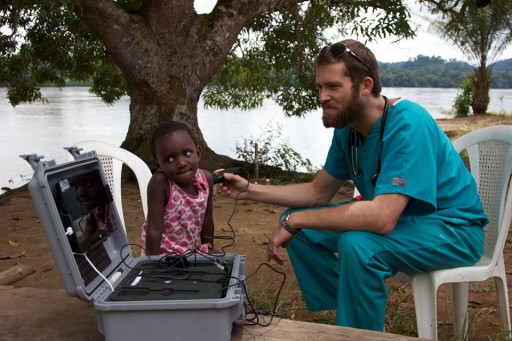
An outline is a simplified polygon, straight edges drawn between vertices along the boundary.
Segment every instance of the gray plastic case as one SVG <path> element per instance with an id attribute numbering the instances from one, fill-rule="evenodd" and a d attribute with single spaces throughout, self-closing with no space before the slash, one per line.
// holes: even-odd
<path id="1" fill-rule="evenodd" d="M 83 154 L 73 148 L 69 148 L 76 160 L 60 164 L 53 161 L 42 161 L 43 157 L 35 154 L 20 156 L 32 165 L 34 174 L 28 186 L 30 193 L 67 294 L 93 303 L 96 311 L 98 330 L 105 336 L 106 340 L 132 340 L 155 339 L 191 340 L 196 339 L 231 340 L 232 323 L 244 323 L 247 300 L 247 292 L 245 286 L 246 266 L 245 255 L 226 254 L 218 258 L 233 265 L 225 297 L 217 299 L 201 299 L 142 301 L 110 301 L 109 297 L 113 290 L 130 273 L 129 269 L 147 261 L 148 257 L 131 258 L 126 235 L 113 201 L 109 203 L 118 228 L 99 242 L 106 252 L 111 261 L 95 279 L 88 281 L 84 280 L 75 259 L 77 252 L 73 250 L 67 234 L 70 227 L 66 227 L 59 212 L 58 194 L 58 183 L 63 179 L 72 177 L 85 171 L 99 171 L 104 187 L 108 188 L 100 161 L 94 151 Z M 200 255 L 194 255 L 193 261 L 211 259 Z M 152 255 L 151 260 L 162 259 Z"/>

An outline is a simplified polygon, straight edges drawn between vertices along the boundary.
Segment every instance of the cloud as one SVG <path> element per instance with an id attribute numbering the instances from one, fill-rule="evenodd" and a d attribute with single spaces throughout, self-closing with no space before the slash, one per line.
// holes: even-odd
<path id="1" fill-rule="evenodd" d="M 415 38 L 401 41 L 397 43 L 393 43 L 396 39 L 396 37 L 381 39 L 367 45 L 374 53 L 379 61 L 384 62 L 395 62 L 406 61 L 414 58 L 419 55 L 429 56 L 437 56 L 447 60 L 454 59 L 462 61 L 468 60 L 455 46 L 431 33 L 428 30 L 428 22 L 421 16 L 428 16 L 429 13 L 413 0 L 404 0 L 411 10 L 411 17 L 413 26 L 417 28 Z M 198 14 L 203 14 L 210 13 L 216 5 L 217 0 L 194 0 L 194 6 Z M 499 60 L 512 58 L 512 45 L 499 57 Z"/>
<path id="2" fill-rule="evenodd" d="M 217 2 L 217 0 L 195 0 L 194 3 L 194 7 L 197 13 L 200 14 L 206 14 L 211 12 L 215 6 Z"/>

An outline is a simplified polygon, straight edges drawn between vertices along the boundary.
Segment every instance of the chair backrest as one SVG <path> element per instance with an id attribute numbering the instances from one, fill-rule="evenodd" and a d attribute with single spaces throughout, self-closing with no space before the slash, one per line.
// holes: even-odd
<path id="1" fill-rule="evenodd" d="M 502 253 L 511 221 L 512 213 L 512 188 L 511 183 L 512 161 L 512 126 L 491 126 L 474 131 L 456 139 L 453 143 L 456 150 L 460 153 L 465 150 L 468 157 L 470 170 L 477 184 L 481 200 L 485 211 L 489 218 L 489 223 L 485 228 L 485 245 L 484 252 L 481 262 L 486 261 L 495 264 Z"/>
<path id="2" fill-rule="evenodd" d="M 102 164 L 105 175 L 113 196 L 120 218 L 124 221 L 124 217 L 122 203 L 121 180 L 122 166 L 124 164 L 130 168 L 136 176 L 139 188 L 144 217 L 147 218 L 147 187 L 152 174 L 145 162 L 134 154 L 124 149 L 105 142 L 91 140 L 87 140 L 76 143 L 75 146 L 84 150 L 85 152 L 95 150 Z"/>

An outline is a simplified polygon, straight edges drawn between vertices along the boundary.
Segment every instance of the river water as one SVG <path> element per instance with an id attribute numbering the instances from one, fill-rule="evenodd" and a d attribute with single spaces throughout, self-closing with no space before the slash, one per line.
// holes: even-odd
<path id="1" fill-rule="evenodd" d="M 0 119 L 2 123 L 2 142 L 0 146 L 0 187 L 17 187 L 29 180 L 33 172 L 28 163 L 18 156 L 22 154 L 37 154 L 44 155 L 46 160 L 54 159 L 58 162 L 66 161 L 64 147 L 70 146 L 79 141 L 89 139 L 100 140 L 118 145 L 124 140 L 129 122 L 129 99 L 125 97 L 110 106 L 88 92 L 88 87 L 68 87 L 63 89 L 53 88 L 42 88 L 43 95 L 48 99 L 48 103 L 23 104 L 13 108 L 7 101 L 5 88 L 0 88 Z M 200 103 L 198 111 L 199 125 L 209 146 L 218 153 L 234 157 L 236 144 L 242 144 L 245 138 L 261 136 L 268 125 L 281 127 L 282 142 L 287 143 L 304 157 L 310 159 L 314 166 L 318 168 L 323 164 L 333 131 L 323 128 L 320 110 L 308 113 L 304 118 L 286 118 L 278 106 L 272 100 L 267 100 L 262 108 L 252 111 L 204 109 Z M 403 97 L 417 102 L 427 108 L 434 118 L 445 118 L 457 94 L 457 89 L 419 88 L 383 88 L 383 94 L 389 97 Z M 512 89 L 492 89 L 489 111 L 512 113 Z"/>

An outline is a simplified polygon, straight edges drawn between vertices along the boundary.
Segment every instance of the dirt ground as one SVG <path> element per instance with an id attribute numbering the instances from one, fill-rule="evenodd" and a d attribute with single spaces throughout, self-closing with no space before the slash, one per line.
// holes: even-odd
<path id="1" fill-rule="evenodd" d="M 214 217 L 217 236 L 230 236 L 233 229 L 235 236 L 235 241 L 233 245 L 226 248 L 226 252 L 247 255 L 247 264 L 248 286 L 253 304 L 258 310 L 269 313 L 274 309 L 274 299 L 282 279 L 282 275 L 261 264 L 265 263 L 265 253 L 268 235 L 276 225 L 278 216 L 282 209 L 276 206 L 252 202 L 238 202 L 235 207 L 233 200 L 224 198 L 216 194 L 214 198 Z M 29 193 L 25 187 L 0 196 L 0 272 L 19 264 L 32 266 L 36 272 L 12 284 L 13 287 L 29 287 L 51 289 L 63 289 L 54 261 L 43 233 Z M 492 280 L 470 286 L 470 306 L 471 310 L 469 340 L 501 340 L 494 287 Z M 310 313 L 305 309 L 290 263 L 280 266 L 271 262 L 273 269 L 286 273 L 286 281 L 278 301 L 276 312 L 293 319 L 324 323 L 333 323 L 334 312 Z M 416 335 L 415 327 L 414 306 L 409 286 L 406 284 L 390 281 L 390 296 L 385 330 L 392 333 L 407 335 Z M 138 191 L 134 183 L 126 182 L 123 189 L 123 207 L 126 228 L 130 242 L 138 244 L 143 216 Z M 455 131 L 469 131 L 477 127 L 498 124 L 512 124 L 512 117 L 496 116 L 487 116 L 479 119 L 471 118 L 438 121 L 448 134 L 453 135 Z M 441 339 L 449 340 L 452 332 L 449 298 L 444 287 L 440 287 L 438 303 L 438 320 Z M 349 199 L 353 189 L 348 183 L 340 192 L 335 200 Z M 509 270 L 512 266 L 512 246 L 508 243 L 505 249 L 505 261 Z M 5 306 L 6 302 L 2 302 L 3 314 L 17 314 L 17 307 Z M 48 302 L 47 311 L 57 310 L 60 302 Z M 228 244 L 227 241 L 217 240 L 216 245 L 217 250 Z M 133 255 L 138 256 L 140 250 L 132 248 Z M 28 310 L 22 309 L 24 315 Z"/>

